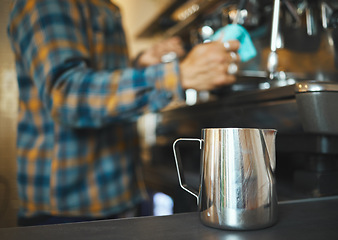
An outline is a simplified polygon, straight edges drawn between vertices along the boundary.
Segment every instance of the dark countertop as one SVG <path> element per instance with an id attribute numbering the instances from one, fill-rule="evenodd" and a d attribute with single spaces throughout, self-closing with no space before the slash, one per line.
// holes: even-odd
<path id="1" fill-rule="evenodd" d="M 291 240 L 295 239 L 299 240 L 338 239 L 338 197 L 323 198 L 302 200 L 279 203 L 279 221 L 272 227 L 260 230 L 250 231 L 228 231 L 216 229 L 204 226 L 199 219 L 198 212 L 178 214 L 168 216 L 154 217 L 144 217 L 125 219 L 109 220 L 89 222 L 30 227 L 23 227 L 0 229 L 0 240 L 28 240 L 45 239 L 54 240 L 79 239 L 83 240 L 88 239 L 93 239 L 97 240 L 106 239 L 116 239 L 120 240 L 125 239 L 173 239 L 177 240 L 182 239 L 203 239 L 214 240 L 218 239 L 227 240 L 242 240 L 246 239 L 255 240 L 274 239 L 272 240 L 284 239 Z"/>

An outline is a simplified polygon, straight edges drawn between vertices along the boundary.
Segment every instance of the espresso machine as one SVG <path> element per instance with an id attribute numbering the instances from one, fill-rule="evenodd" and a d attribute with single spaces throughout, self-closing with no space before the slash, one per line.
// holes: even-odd
<path id="1" fill-rule="evenodd" d="M 138 37 L 146 37 L 158 33 L 166 37 L 177 35 L 182 38 L 188 50 L 197 44 L 210 41 L 210 37 L 220 28 L 229 24 L 240 24 L 248 31 L 258 54 L 249 61 L 240 63 L 237 81 L 232 85 L 208 92 L 196 93 L 195 101 L 168 108 L 153 116 L 151 131 L 152 141 L 144 144 L 145 167 L 147 184 L 152 188 L 166 193 L 174 198 L 176 212 L 194 210 L 195 200 L 182 192 L 179 187 L 171 147 L 177 137 L 199 137 L 203 128 L 260 128 L 277 130 L 276 145 L 276 169 L 278 200 L 288 200 L 338 195 L 338 19 L 338 1 L 324 0 L 276 0 L 272 1 L 262 0 L 190 0 L 188 1 L 175 1 L 146 28 L 141 31 Z M 199 183 L 199 152 L 193 150 L 197 147 L 185 145 L 181 150 L 186 172 L 186 181 L 193 185 Z"/>
<path id="2" fill-rule="evenodd" d="M 245 82 L 244 87 L 254 83 L 253 78 L 259 79 L 261 83 L 258 87 L 262 89 L 290 84 L 294 84 L 297 80 L 336 81 L 338 72 L 337 47 L 337 16 L 338 3 L 334 1 L 316 1 L 304 0 L 294 1 L 290 0 L 268 1 L 249 0 L 243 1 L 214 1 L 189 1 L 172 14 L 172 18 L 179 22 L 164 33 L 168 36 L 177 34 L 186 39 L 190 46 L 206 41 L 219 28 L 228 24 L 240 24 L 248 30 L 256 48 L 258 55 L 253 59 L 240 65 L 239 83 Z M 235 85 L 232 90 L 241 89 L 239 85 Z M 208 2 L 207 6 L 203 8 L 203 2 Z M 276 80 L 265 83 L 265 79 Z"/>

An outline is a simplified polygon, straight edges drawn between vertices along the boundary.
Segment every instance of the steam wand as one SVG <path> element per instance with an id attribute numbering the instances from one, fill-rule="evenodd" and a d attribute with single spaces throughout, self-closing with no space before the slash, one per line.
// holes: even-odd
<path id="1" fill-rule="evenodd" d="M 275 0 L 274 3 L 273 19 L 272 24 L 271 41 L 270 48 L 271 52 L 270 52 L 268 57 L 267 68 L 270 81 L 271 80 L 275 78 L 276 73 L 278 65 L 278 55 L 276 51 L 277 49 L 277 42 L 278 34 L 279 22 L 280 4 L 280 0 Z"/>

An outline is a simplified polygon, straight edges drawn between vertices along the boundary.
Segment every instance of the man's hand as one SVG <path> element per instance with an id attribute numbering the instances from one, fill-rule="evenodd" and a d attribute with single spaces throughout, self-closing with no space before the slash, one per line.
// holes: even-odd
<path id="1" fill-rule="evenodd" d="M 183 47 L 181 39 L 178 37 L 173 37 L 168 39 L 167 39 L 156 44 L 151 48 L 143 52 L 139 58 L 137 64 L 141 67 L 146 67 L 152 65 L 161 63 L 161 60 L 162 56 L 168 53 L 173 52 L 176 54 L 177 58 L 179 58 L 185 55 L 185 51 Z"/>
<path id="2" fill-rule="evenodd" d="M 218 41 L 196 45 L 189 53 L 185 59 L 180 63 L 181 77 L 181 83 L 183 88 L 186 89 L 190 88 L 198 90 L 211 90 L 217 87 L 234 83 L 236 79 L 234 75 L 237 65 L 240 60 L 238 54 L 236 53 L 240 45 L 240 44 L 236 39 L 225 43 Z"/>

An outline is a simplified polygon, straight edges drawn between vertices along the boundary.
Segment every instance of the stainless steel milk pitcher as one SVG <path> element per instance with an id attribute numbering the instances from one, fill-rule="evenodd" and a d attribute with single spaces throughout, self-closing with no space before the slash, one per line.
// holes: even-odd
<path id="1" fill-rule="evenodd" d="M 274 224 L 277 219 L 277 198 L 275 186 L 274 172 L 276 164 L 275 149 L 275 142 L 276 130 L 270 129 L 236 128 L 208 128 L 202 130 L 202 139 L 188 138 L 181 138 L 176 140 L 173 144 L 173 148 L 178 175 L 180 186 L 185 190 L 196 197 L 200 212 L 201 221 L 208 226 L 225 229 L 240 230 L 250 230 L 268 227 Z M 201 155 L 201 179 L 199 191 L 188 186 L 184 179 L 181 160 L 177 151 L 176 144 L 180 141 L 197 141 L 200 143 Z"/>

